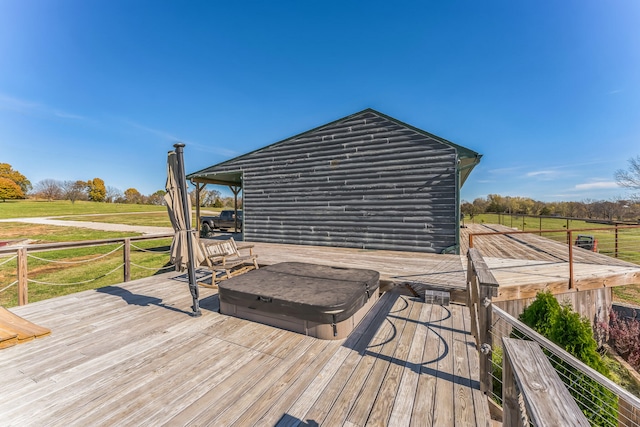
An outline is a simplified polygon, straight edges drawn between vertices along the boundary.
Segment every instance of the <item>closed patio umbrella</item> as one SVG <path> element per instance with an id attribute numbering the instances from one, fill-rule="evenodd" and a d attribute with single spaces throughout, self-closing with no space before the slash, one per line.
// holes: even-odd
<path id="1" fill-rule="evenodd" d="M 193 315 L 196 317 L 201 315 L 198 299 L 199 293 L 195 275 L 195 266 L 200 264 L 205 258 L 191 229 L 191 203 L 188 195 L 184 167 L 183 152 L 184 144 L 174 144 L 175 150 L 168 153 L 166 192 L 164 197 L 168 211 L 175 233 L 171 246 L 170 262 L 175 264 L 176 271 L 183 271 L 188 270 L 189 282 L 189 287 L 193 300 Z"/>

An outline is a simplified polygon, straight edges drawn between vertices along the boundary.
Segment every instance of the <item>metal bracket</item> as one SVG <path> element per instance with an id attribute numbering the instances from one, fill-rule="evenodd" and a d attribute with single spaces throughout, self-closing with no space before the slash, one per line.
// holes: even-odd
<path id="1" fill-rule="evenodd" d="M 486 343 L 485 343 L 480 346 L 480 352 L 485 355 L 489 355 L 491 353 L 492 349 L 490 345 Z"/>

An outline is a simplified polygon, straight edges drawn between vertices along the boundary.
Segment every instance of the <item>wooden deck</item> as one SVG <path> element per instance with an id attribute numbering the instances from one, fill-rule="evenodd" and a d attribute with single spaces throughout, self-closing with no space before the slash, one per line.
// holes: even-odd
<path id="1" fill-rule="evenodd" d="M 0 351 L 0 425 L 133 425 L 292 426 L 437 425 L 489 425 L 488 402 L 478 388 L 478 357 L 469 329 L 469 310 L 457 304 L 446 307 L 428 304 L 401 292 L 400 287 L 387 291 L 355 331 L 345 340 L 325 341 L 219 314 L 217 293 L 212 289 L 201 288 L 202 318 L 189 317 L 190 299 L 185 277 L 172 273 L 48 300 L 12 309 L 15 313 L 52 330 L 52 335 Z"/>
<path id="2" fill-rule="evenodd" d="M 567 245 L 535 234 L 516 234 L 514 235 L 495 235 L 474 237 L 474 247 L 478 248 L 499 284 L 498 298 L 494 298 L 494 302 L 520 299 L 533 298 L 540 290 L 547 290 L 557 294 L 591 290 L 623 285 L 640 284 L 640 266 L 573 246 L 573 266 L 574 280 L 573 287 L 569 289 L 569 261 Z M 507 227 L 493 224 L 488 226 L 477 224 L 469 224 L 462 232 L 463 251 L 468 250 L 469 234 L 497 231 L 515 231 Z"/>

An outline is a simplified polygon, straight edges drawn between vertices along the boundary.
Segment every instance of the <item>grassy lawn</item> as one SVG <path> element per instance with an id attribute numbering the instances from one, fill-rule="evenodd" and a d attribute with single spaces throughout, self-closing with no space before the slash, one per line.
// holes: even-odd
<path id="1" fill-rule="evenodd" d="M 4 202 L 0 202 L 0 219 L 27 217 L 56 216 L 90 214 L 103 214 L 137 212 L 157 212 L 162 211 L 166 213 L 166 206 L 126 204 L 102 203 L 83 201 L 76 201 L 74 204 L 69 201 L 52 201 L 30 200 L 8 200 Z"/>
<path id="2" fill-rule="evenodd" d="M 29 239 L 36 241 L 33 243 L 49 243 L 79 241 L 104 239 L 116 237 L 128 237 L 141 235 L 140 233 L 120 232 L 108 232 L 75 227 L 68 227 L 12 222 L 3 222 L 0 227 L 0 240 Z"/>
<path id="3" fill-rule="evenodd" d="M 28 259 L 29 279 L 40 282 L 54 283 L 56 285 L 48 285 L 29 283 L 29 301 L 33 302 L 58 296 L 123 282 L 123 273 L 122 264 L 123 254 L 121 249 L 108 256 L 102 257 L 120 245 L 106 245 L 97 247 L 59 250 L 33 254 Z M 0 240 L 30 239 L 38 243 L 48 243 L 105 239 L 117 237 L 127 237 L 139 235 L 135 233 L 97 231 L 83 228 L 28 224 L 15 222 L 5 222 L 0 228 Z M 132 262 L 142 267 L 132 266 L 132 280 L 167 271 L 162 269 L 169 261 L 168 250 L 172 239 L 159 239 L 134 243 L 135 245 L 151 252 L 142 251 L 132 247 L 131 256 Z M 17 280 L 16 267 L 16 259 L 6 262 L 12 255 L 0 258 L 0 290 Z M 0 305 L 8 307 L 17 305 L 17 289 L 15 285 L 0 293 Z M 42 261 L 37 258 L 54 261 Z M 80 263 L 86 259 L 90 262 Z M 111 274 L 105 275 L 115 269 Z M 166 211 L 162 214 L 166 217 Z"/>
<path id="4" fill-rule="evenodd" d="M 29 303 L 54 297 L 115 284 L 123 283 L 123 251 L 120 244 L 111 244 L 96 247 L 56 250 L 31 254 L 28 259 L 29 283 Z M 131 254 L 131 276 L 132 280 L 170 271 L 165 268 L 168 264 L 171 239 L 159 239 L 132 243 Z M 17 280 L 16 271 L 16 260 L 14 259 L 0 266 L 0 289 Z M 17 286 L 12 286 L 0 294 L 0 305 L 9 307 L 17 305 Z"/>

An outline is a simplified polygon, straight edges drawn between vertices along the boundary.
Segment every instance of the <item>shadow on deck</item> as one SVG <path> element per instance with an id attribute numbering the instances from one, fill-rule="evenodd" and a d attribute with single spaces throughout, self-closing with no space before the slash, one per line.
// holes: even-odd
<path id="1" fill-rule="evenodd" d="M 202 318 L 189 317 L 190 295 L 184 278 L 172 273 L 48 300 L 12 309 L 18 314 L 51 328 L 52 336 L 3 350 L 0 366 L 0 386 L 3 391 L 0 412 L 11 425 L 83 424 L 104 425 L 124 424 L 291 425 L 407 425 L 418 422 L 435 425 L 486 425 L 489 419 L 487 401 L 478 388 L 478 358 L 469 329 L 469 312 L 465 306 L 453 305 L 445 307 L 425 303 L 397 288 L 385 293 L 352 334 L 346 340 L 324 341 L 253 322 L 218 314 L 218 296 L 214 289 L 201 288 Z"/>

